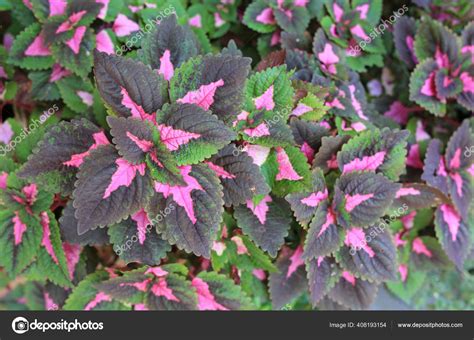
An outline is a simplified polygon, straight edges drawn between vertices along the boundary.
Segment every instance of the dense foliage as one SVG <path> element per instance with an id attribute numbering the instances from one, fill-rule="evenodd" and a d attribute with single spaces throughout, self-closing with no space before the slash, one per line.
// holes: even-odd
<path id="1" fill-rule="evenodd" d="M 371 308 L 381 286 L 413 307 L 449 308 L 441 302 L 421 302 L 415 297 L 429 281 L 427 276 L 463 281 L 455 308 L 473 308 L 473 303 L 462 296 L 472 287 L 474 223 L 473 203 L 474 153 L 474 12 L 470 1 L 415 1 L 411 4 L 384 3 L 380 0 L 191 0 L 27 0 L 15 3 L 5 0 L 0 1 L 3 43 L 0 49 L 0 92 L 2 115 L 0 126 L 0 305 L 6 309 L 124 310 L 361 309 Z"/>

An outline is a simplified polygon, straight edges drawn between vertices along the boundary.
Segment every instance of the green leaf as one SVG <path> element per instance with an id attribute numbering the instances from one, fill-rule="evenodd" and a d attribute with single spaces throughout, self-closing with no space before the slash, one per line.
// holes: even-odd
<path id="1" fill-rule="evenodd" d="M 37 36 L 40 34 L 41 28 L 40 23 L 34 23 L 28 27 L 17 36 L 14 42 L 10 51 L 9 63 L 10 63 L 19 67 L 28 69 L 29 70 L 41 70 L 49 68 L 53 66 L 54 60 L 52 56 L 25 56 L 24 53 Z"/>
<path id="2" fill-rule="evenodd" d="M 91 105 L 85 103 L 83 99 L 78 94 L 82 94 L 86 95 L 86 93 L 92 96 L 93 87 L 89 81 L 73 75 L 68 77 L 63 78 L 56 82 L 58 86 L 62 98 L 67 106 L 72 110 L 78 113 L 84 113 L 90 109 Z"/>
<path id="3" fill-rule="evenodd" d="M 11 276 L 16 276 L 32 262 L 37 255 L 42 239 L 42 227 L 38 219 L 29 215 L 25 212 L 21 212 L 17 215 L 20 221 L 26 226 L 26 230 L 22 233 L 21 242 L 19 237 L 15 238 L 13 218 L 17 218 L 14 212 L 4 210 L 0 212 L 0 247 L 2 250 L 2 254 L 0 257 L 0 263 Z"/>
<path id="4" fill-rule="evenodd" d="M 95 47 L 95 40 L 93 37 L 93 33 L 91 29 L 88 28 L 81 42 L 79 53 L 75 54 L 69 46 L 61 42 L 57 42 L 51 45 L 51 50 L 54 57 L 60 64 L 82 78 L 86 78 L 89 74 L 91 70 L 93 62 L 92 53 Z"/>
<path id="5" fill-rule="evenodd" d="M 273 100 L 275 104 L 272 110 L 274 115 L 278 115 L 284 121 L 288 118 L 292 104 L 294 92 L 290 78 L 291 74 L 286 71 L 286 65 L 268 68 L 251 76 L 247 82 L 245 90 L 246 106 L 246 110 L 251 111 L 256 110 L 255 103 L 255 98 L 259 97 L 273 85 Z"/>
<path id="6" fill-rule="evenodd" d="M 258 0 L 253 2 L 246 8 L 243 20 L 243 23 L 252 29 L 260 33 L 269 33 L 275 30 L 277 26 L 273 24 L 264 24 L 256 20 L 257 16 L 259 16 L 263 10 L 270 7 L 262 0 Z"/>

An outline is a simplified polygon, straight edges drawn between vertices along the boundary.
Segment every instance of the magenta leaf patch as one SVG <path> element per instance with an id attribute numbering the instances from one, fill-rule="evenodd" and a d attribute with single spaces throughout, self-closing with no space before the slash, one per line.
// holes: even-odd
<path id="1" fill-rule="evenodd" d="M 186 185 L 182 186 L 172 186 L 168 184 L 164 184 L 157 182 L 155 184 L 155 191 L 162 194 L 165 199 L 171 195 L 175 203 L 182 207 L 185 211 L 188 217 L 194 225 L 197 221 L 194 210 L 193 201 L 191 197 L 192 190 L 198 190 L 203 191 L 203 189 L 196 179 L 189 175 L 192 169 L 191 166 L 182 166 L 180 169 L 181 174 Z"/>
<path id="2" fill-rule="evenodd" d="M 209 109 L 214 102 L 214 97 L 216 90 L 224 85 L 224 81 L 220 78 L 219 80 L 206 85 L 201 85 L 198 90 L 188 92 L 183 98 L 177 100 L 177 102 L 182 103 L 186 103 L 193 104 L 197 105 L 205 110 L 209 110 Z"/>
<path id="3" fill-rule="evenodd" d="M 337 222 L 344 227 L 355 226 L 366 226 L 371 224 L 377 222 L 378 218 L 382 217 L 388 208 L 390 207 L 397 192 L 400 188 L 399 184 L 393 183 L 383 176 L 378 174 L 365 172 L 361 173 L 352 172 L 342 175 L 336 182 L 333 206 L 336 212 L 340 212 L 337 218 Z"/>
<path id="4" fill-rule="evenodd" d="M 275 107 L 275 103 L 273 100 L 273 94 L 274 88 L 272 84 L 262 95 L 256 98 L 254 98 L 254 104 L 257 110 L 261 110 L 263 109 L 267 110 L 271 110 Z"/>
<path id="5" fill-rule="evenodd" d="M 287 195 L 285 198 L 290 204 L 296 218 L 301 224 L 306 225 L 311 221 L 316 210 L 319 205 L 328 198 L 328 190 L 326 187 L 324 176 L 320 169 L 315 169 L 312 173 L 312 191 L 297 192 Z"/>
<path id="6" fill-rule="evenodd" d="M 376 153 L 372 156 L 365 156 L 360 159 L 356 158 L 350 162 L 344 165 L 343 169 L 343 173 L 347 173 L 353 171 L 375 171 L 383 162 L 385 157 L 386 151 L 381 151 Z"/>
<path id="7" fill-rule="evenodd" d="M 249 302 L 246 296 L 236 284 L 231 280 L 222 275 L 212 272 L 202 272 L 192 280 L 192 285 L 196 290 L 198 297 L 198 310 L 217 310 L 221 311 L 245 309 Z"/>
<path id="8" fill-rule="evenodd" d="M 406 140 L 409 134 L 408 131 L 393 131 L 386 128 L 381 130 L 368 130 L 351 139 L 347 144 L 343 146 L 341 152 L 338 153 L 337 160 L 339 168 L 344 174 L 354 171 L 371 171 L 383 174 L 391 180 L 397 180 L 400 175 L 405 168 Z"/>
<path id="9" fill-rule="evenodd" d="M 156 229 L 165 240 L 188 252 L 192 252 L 198 256 L 210 257 L 210 253 L 213 241 L 215 240 L 220 221 L 223 208 L 222 191 L 217 175 L 206 165 L 195 165 L 191 166 L 182 166 L 181 173 L 186 186 L 172 186 L 155 182 L 155 194 L 150 202 L 147 210 L 150 218 L 157 217 Z"/>
<path id="10" fill-rule="evenodd" d="M 122 158 L 118 158 L 115 162 L 117 166 L 116 170 L 113 174 L 111 178 L 110 183 L 107 187 L 104 193 L 103 199 L 107 199 L 112 193 L 121 187 L 124 186 L 128 188 L 132 183 L 137 175 L 140 174 L 141 176 L 145 176 L 146 165 L 143 163 L 138 165 L 134 165 L 130 163 L 126 160 Z"/>
<path id="11" fill-rule="evenodd" d="M 440 205 L 442 202 L 447 201 L 446 196 L 437 189 L 422 183 L 405 183 L 397 192 L 394 200 L 392 204 L 392 210 L 396 210 L 405 206 L 409 209 L 414 209 L 414 210 L 432 207 Z"/>
<path id="12" fill-rule="evenodd" d="M 380 222 L 366 229 L 356 228 L 352 228 L 347 231 L 343 246 L 337 255 L 338 262 L 342 265 L 342 267 L 360 277 L 376 282 L 396 279 L 397 267 L 395 245 L 385 223 Z"/>
<path id="13" fill-rule="evenodd" d="M 471 243 L 470 241 L 472 236 L 467 224 L 453 206 L 448 204 L 442 204 L 436 209 L 435 219 L 436 233 L 444 250 L 452 262 L 461 270 L 463 269 L 464 262 L 471 248 Z"/>
<path id="14" fill-rule="evenodd" d="M 278 168 L 278 172 L 276 176 L 276 180 L 279 181 L 286 179 L 286 180 L 295 181 L 299 180 L 303 178 L 296 172 L 285 150 L 281 147 L 277 147 L 277 156 Z"/>
<path id="15" fill-rule="evenodd" d="M 172 264 L 170 268 L 166 266 L 144 268 L 125 273 L 123 276 L 111 279 L 98 285 L 98 289 L 104 292 L 113 298 L 125 303 L 130 303 L 142 306 L 141 309 L 154 310 L 193 310 L 197 309 L 197 297 L 196 290 L 192 287 L 191 282 L 187 281 L 181 269 L 174 269 Z"/>
<path id="16" fill-rule="evenodd" d="M 238 55 L 221 54 L 214 56 L 210 55 L 198 58 L 191 59 L 179 69 L 174 71 L 175 73 L 170 83 L 170 93 L 172 101 L 186 98 L 186 102 L 197 103 L 206 110 L 208 109 L 220 119 L 230 126 L 242 109 L 244 84 L 250 69 L 250 59 L 242 57 Z"/>
<path id="17" fill-rule="evenodd" d="M 165 105 L 162 110 L 158 112 L 157 116 L 158 126 L 161 140 L 177 159 L 178 164 L 195 164 L 217 153 L 220 149 L 229 144 L 230 141 L 235 138 L 235 133 L 216 117 L 203 109 L 193 104 L 185 104 L 176 103 L 169 105 Z"/>
<path id="18" fill-rule="evenodd" d="M 0 214 L 0 245 L 6 254 L 10 254 L 10 256 L 4 256 L 0 257 L 0 264 L 6 271 L 12 275 L 17 275 L 22 271 L 31 263 L 35 256 L 41 245 L 43 232 L 42 227 L 38 218 L 33 218 L 28 214 L 19 211 L 11 212 L 7 210 L 3 210 Z"/>
<path id="19" fill-rule="evenodd" d="M 159 124 L 158 128 L 160 132 L 160 139 L 170 151 L 175 151 L 179 149 L 181 145 L 186 145 L 190 140 L 197 139 L 201 137 L 201 135 L 197 133 L 191 133 L 181 130 L 177 129 L 173 129 L 172 127 L 164 125 L 165 124 Z"/>

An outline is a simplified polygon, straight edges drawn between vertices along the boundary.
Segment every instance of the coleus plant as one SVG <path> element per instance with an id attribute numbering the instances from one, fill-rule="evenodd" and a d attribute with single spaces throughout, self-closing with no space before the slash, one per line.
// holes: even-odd
<path id="1" fill-rule="evenodd" d="M 244 24 L 253 30 L 263 34 L 258 41 L 259 52 L 263 54 L 269 50 L 280 45 L 282 39 L 302 38 L 312 18 L 316 18 L 322 9 L 323 3 L 317 0 L 255 0 L 245 10 L 243 21 Z"/>
<path id="2" fill-rule="evenodd" d="M 382 5 L 382 1 L 366 1 L 368 0 L 348 1 L 333 0 L 325 2 L 325 7 L 328 14 L 320 20 L 321 25 L 330 39 L 345 51 L 348 66 L 352 69 L 359 72 L 365 71 L 367 66 L 382 66 L 385 50 L 382 37 L 384 30 L 376 31 L 381 17 Z"/>
<path id="3" fill-rule="evenodd" d="M 462 39 L 438 22 L 425 17 L 417 28 L 415 21 L 405 21 L 401 23 L 407 27 L 401 27 L 397 37 L 400 45 L 404 43 L 399 41 L 404 38 L 405 46 L 404 60 L 411 57 L 410 64 L 416 63 L 416 67 L 410 78 L 410 99 L 414 101 L 435 115 L 442 116 L 446 114 L 449 103 L 458 103 L 471 112 L 474 110 L 473 98 L 474 92 L 474 68 L 472 46 L 474 34 L 474 23 L 468 24 L 462 34 Z"/>
<path id="4" fill-rule="evenodd" d="M 446 144 L 447 134 L 457 126 L 455 121 L 438 140 L 430 122 L 414 116 L 403 130 L 383 126 L 395 126 L 374 110 L 360 77 L 347 66 L 346 52 L 321 29 L 316 31 L 310 53 L 296 47 L 290 38 L 284 40 L 285 53 L 271 54 L 249 76 L 251 59 L 244 57 L 233 42 L 216 54 L 201 54 L 209 49 L 196 27 L 180 26 L 172 15 L 141 40 L 141 47 L 124 57 L 93 51 L 96 100 L 105 102 L 107 117 L 99 124 L 89 116 L 58 122 L 52 117 L 44 136 L 42 129 L 34 138 L 41 138 L 27 162 L 23 143 L 0 164 L 1 241 L 12 256 L 0 258 L 0 263 L 9 276 L 24 275 L 29 283 L 12 287 L 3 302 L 19 308 L 42 309 L 125 310 L 180 309 L 219 310 L 262 308 L 308 308 L 308 304 L 319 309 L 367 309 L 377 296 L 377 288 L 384 283 L 402 299 L 414 295 L 429 271 L 454 265 L 461 271 L 472 246 L 472 159 L 465 152 L 473 143 L 472 127 L 466 119 Z M 134 3 L 132 8 L 142 24 L 161 7 Z M 20 132 L 11 120 L 14 131 L 8 132 L 8 142 Z M 417 164 L 411 149 L 419 144 Z M 186 14 L 180 21 L 192 24 Z M 411 174 L 415 163 L 419 173 Z"/>
<path id="5" fill-rule="evenodd" d="M 22 32 L 18 32 L 18 26 L 12 26 L 12 33 L 17 33 L 9 53 L 8 63 L 15 66 L 29 71 L 28 77 L 31 81 L 31 96 L 37 101 L 57 101 L 62 99 L 71 112 L 80 112 L 91 111 L 95 102 L 93 87 L 88 77 L 92 67 L 92 52 L 94 48 L 109 53 L 115 53 L 114 44 L 119 37 L 126 37 L 133 31 L 139 31 L 138 25 L 124 15 L 118 13 L 123 3 L 115 0 L 89 1 L 56 1 L 26 0 L 17 4 L 13 17 L 22 28 Z"/>

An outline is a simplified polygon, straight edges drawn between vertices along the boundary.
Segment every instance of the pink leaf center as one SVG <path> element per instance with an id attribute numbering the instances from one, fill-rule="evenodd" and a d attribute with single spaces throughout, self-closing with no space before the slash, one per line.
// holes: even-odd
<path id="1" fill-rule="evenodd" d="M 344 165 L 343 174 L 355 171 L 376 171 L 379 166 L 383 164 L 386 153 L 385 151 L 380 151 L 371 156 L 364 156 L 362 159 L 356 158 L 350 162 Z"/>
<path id="2" fill-rule="evenodd" d="M 322 192 L 320 191 L 316 193 L 311 193 L 308 197 L 301 199 L 301 203 L 311 207 L 317 207 L 321 201 L 327 199 L 328 195 L 328 191 L 326 188 L 324 192 Z"/>
<path id="3" fill-rule="evenodd" d="M 425 81 L 421 89 L 421 93 L 424 95 L 431 97 L 436 96 L 435 73 L 436 74 L 434 71 L 430 73 L 428 77 Z"/>
<path id="4" fill-rule="evenodd" d="M 293 167 L 292 163 L 291 163 L 287 154 L 283 148 L 279 147 L 277 149 L 277 159 L 279 172 L 276 176 L 276 180 L 279 181 L 284 180 L 288 180 L 292 181 L 299 180 L 303 178 L 297 173 Z"/>
<path id="5" fill-rule="evenodd" d="M 329 209 L 326 216 L 326 220 L 322 226 L 317 236 L 319 238 L 331 225 L 335 223 L 335 215 L 331 209 Z"/>
<path id="6" fill-rule="evenodd" d="M 160 63 L 159 74 L 163 75 L 164 78 L 168 81 L 173 77 L 174 73 L 174 67 L 171 61 L 170 56 L 171 58 L 170 51 L 170 50 L 166 49 L 162 57 L 160 59 Z"/>
<path id="7" fill-rule="evenodd" d="M 209 168 L 215 172 L 218 177 L 226 179 L 233 179 L 237 177 L 235 175 L 228 172 L 222 167 L 218 166 L 211 162 L 205 162 L 209 167 Z"/>
<path id="8" fill-rule="evenodd" d="M 163 124 L 159 124 L 158 128 L 160 132 L 160 139 L 170 151 L 178 150 L 181 145 L 187 144 L 190 140 L 199 138 L 201 135 L 197 133 L 194 133 L 172 128 Z"/>
<path id="9" fill-rule="evenodd" d="M 370 258 L 374 257 L 375 255 L 374 251 L 371 249 L 367 243 L 366 239 L 365 234 L 362 228 L 353 228 L 348 231 L 347 232 L 344 242 L 345 245 L 356 249 L 362 249 L 367 253 Z"/>
<path id="10" fill-rule="evenodd" d="M 257 126 L 258 127 L 252 128 L 248 128 L 244 129 L 244 133 L 251 137 L 261 137 L 270 135 L 270 132 L 266 124 L 264 123 L 262 123 Z"/>
<path id="11" fill-rule="evenodd" d="M 199 28 L 202 28 L 202 24 L 201 15 L 197 14 L 196 15 L 192 17 L 188 20 L 188 24 L 191 26 Z"/>
<path id="12" fill-rule="evenodd" d="M 15 245 L 21 244 L 23 235 L 26 230 L 27 226 L 21 220 L 18 212 L 15 212 L 15 216 L 11 219 L 14 225 L 14 239 Z"/>
<path id="13" fill-rule="evenodd" d="M 273 99 L 274 90 L 274 86 L 272 84 L 262 95 L 254 99 L 254 102 L 257 110 L 261 110 L 263 109 L 268 110 L 272 110 L 275 106 Z"/>
<path id="14" fill-rule="evenodd" d="M 139 118 L 143 120 L 148 120 L 152 122 L 152 123 L 156 123 L 155 119 L 154 119 L 153 115 L 149 114 L 144 111 L 143 107 L 134 102 L 133 100 L 128 93 L 126 89 L 122 87 L 121 89 L 121 93 L 123 96 L 121 104 L 125 106 L 126 108 L 130 109 L 133 118 L 134 117 Z"/>
<path id="15" fill-rule="evenodd" d="M 95 295 L 94 299 L 87 304 L 84 309 L 86 311 L 92 310 L 94 308 L 98 305 L 103 302 L 108 302 L 112 300 L 112 298 L 103 292 L 100 292 Z"/>
<path id="16" fill-rule="evenodd" d="M 182 103 L 186 103 L 195 104 L 206 110 L 208 110 L 214 102 L 214 97 L 217 89 L 225 84 L 221 78 L 217 81 L 206 85 L 201 85 L 198 90 L 188 92 L 183 98 L 177 100 L 177 102 Z"/>
<path id="17" fill-rule="evenodd" d="M 113 26 L 113 30 L 115 34 L 119 37 L 122 37 L 127 36 L 136 31 L 140 31 L 140 26 L 135 22 L 129 19 L 128 18 L 128 17 L 123 14 L 119 14 L 115 20 Z"/>
<path id="18" fill-rule="evenodd" d="M 247 206 L 258 219 L 261 224 L 264 225 L 266 221 L 266 216 L 269 209 L 268 204 L 270 202 L 272 202 L 272 198 L 268 195 L 267 195 L 256 205 L 255 206 L 251 199 L 247 201 Z"/>
<path id="19" fill-rule="evenodd" d="M 444 204 L 440 206 L 441 213 L 442 211 L 444 221 L 445 221 L 448 226 L 452 241 L 455 242 L 457 238 L 457 236 L 460 226 L 461 218 L 460 216 L 455 209 L 450 205 Z"/>
<path id="20" fill-rule="evenodd" d="M 136 222 L 137 226 L 139 243 L 143 245 L 146 239 L 147 229 L 147 228 L 151 223 L 144 209 L 141 209 L 130 218 Z"/>
<path id="21" fill-rule="evenodd" d="M 421 238 L 415 238 L 413 242 L 412 247 L 413 251 L 418 254 L 422 254 L 430 258 L 432 257 L 432 254 L 430 250 L 426 247 Z"/>
<path id="22" fill-rule="evenodd" d="M 163 194 L 166 199 L 170 195 L 172 195 L 175 202 L 180 206 L 184 208 L 186 212 L 188 217 L 194 225 L 196 223 L 197 219 L 195 215 L 193 201 L 191 194 L 193 190 L 198 190 L 202 191 L 204 190 L 195 178 L 190 175 L 191 170 L 192 170 L 191 166 L 182 166 L 180 168 L 181 174 L 187 186 L 173 186 L 166 184 L 155 182 L 155 191 Z"/>
<path id="23" fill-rule="evenodd" d="M 250 255 L 247 248 L 243 242 L 242 238 L 238 236 L 234 236 L 230 239 L 236 244 L 237 248 L 237 254 L 239 255 L 243 255 L 245 254 Z"/>
<path id="24" fill-rule="evenodd" d="M 144 163 L 136 165 L 133 165 L 123 158 L 118 158 L 115 162 L 118 166 L 115 172 L 112 176 L 111 181 L 109 185 L 106 189 L 103 198 L 104 199 L 108 198 L 112 193 L 122 186 L 129 187 L 132 183 L 136 176 L 137 170 L 143 177 L 145 174 L 146 164 Z"/>
<path id="25" fill-rule="evenodd" d="M 8 173 L 4 172 L 1 172 L 0 175 L 0 189 L 4 190 L 8 187 L 7 186 Z"/>
<path id="26" fill-rule="evenodd" d="M 93 134 L 94 143 L 86 152 L 72 155 L 70 160 L 65 162 L 63 162 L 63 165 L 75 167 L 79 168 L 82 163 L 83 163 L 84 159 L 84 158 L 88 156 L 92 150 L 96 149 L 98 146 L 110 144 L 108 140 L 103 131 Z"/>
<path id="27" fill-rule="evenodd" d="M 400 264 L 398 269 L 403 283 L 404 282 L 405 282 L 407 278 L 408 274 L 408 266 L 404 264 Z"/>
<path id="28" fill-rule="evenodd" d="M 345 207 L 348 213 L 349 212 L 350 212 L 362 203 L 370 199 L 375 195 L 371 193 L 372 194 L 365 194 L 345 195 L 346 202 Z"/>
<path id="29" fill-rule="evenodd" d="M 86 26 L 79 26 L 75 31 L 73 37 L 69 40 L 66 41 L 66 45 L 70 47 L 74 54 L 78 54 L 80 50 L 80 45 L 86 31 Z"/>
<path id="30" fill-rule="evenodd" d="M 136 144 L 142 151 L 146 153 L 150 151 L 154 146 L 153 142 L 147 140 L 143 140 L 132 134 L 131 132 L 127 131 L 126 134 L 126 136 Z"/>
<path id="31" fill-rule="evenodd" d="M 301 116 L 304 114 L 313 110 L 313 108 L 303 103 L 298 103 L 297 107 L 293 110 L 291 114 L 297 117 Z"/>
<path id="32" fill-rule="evenodd" d="M 82 11 L 74 13 L 64 22 L 57 28 L 56 33 L 57 34 L 68 31 L 69 30 L 73 28 L 75 24 L 77 24 L 87 12 L 88 11 L 83 10 Z"/>
<path id="33" fill-rule="evenodd" d="M 362 107 L 360 103 L 357 99 L 355 95 L 355 91 L 356 91 L 355 85 L 348 85 L 349 88 L 351 99 L 352 104 L 356 112 L 360 118 L 364 120 L 368 120 L 368 118 L 363 112 Z"/>
<path id="34" fill-rule="evenodd" d="M 66 9 L 67 5 L 67 1 L 65 0 L 49 0 L 49 12 L 50 10 L 49 17 L 50 17 L 58 15 L 62 15 L 65 14 Z"/>
<path id="35" fill-rule="evenodd" d="M 25 55 L 28 56 L 47 56 L 51 55 L 51 52 L 48 46 L 45 45 L 43 36 L 40 33 L 33 41 L 25 51 Z"/>
<path id="36" fill-rule="evenodd" d="M 356 284 L 356 280 L 355 276 L 351 274 L 351 273 L 347 271 L 343 271 L 342 276 L 343 278 L 353 286 L 357 285 Z"/>
<path id="37" fill-rule="evenodd" d="M 315 150 L 306 142 L 304 142 L 300 149 L 303 153 L 307 159 L 309 164 L 312 164 L 314 159 L 315 154 Z"/>
<path id="38" fill-rule="evenodd" d="M 52 257 L 53 261 L 57 264 L 59 263 L 56 255 L 51 241 L 50 220 L 48 215 L 46 212 L 42 212 L 41 215 L 41 223 L 43 230 L 42 246 L 44 246 L 48 254 Z"/>
<path id="39" fill-rule="evenodd" d="M 297 271 L 297 270 L 300 266 L 304 265 L 304 261 L 302 257 L 303 252 L 303 248 L 299 245 L 293 254 L 290 258 L 290 263 L 286 277 L 290 278 L 293 273 Z"/>
<path id="40" fill-rule="evenodd" d="M 450 168 L 454 170 L 459 169 L 461 165 L 461 149 L 459 148 L 457 148 L 450 162 Z"/>
<path id="41" fill-rule="evenodd" d="M 71 75 L 71 72 L 68 70 L 64 68 L 62 68 L 60 64 L 57 63 L 53 65 L 52 72 L 50 76 L 49 81 L 51 83 L 61 79 L 64 77 Z"/>
<path id="42" fill-rule="evenodd" d="M 396 198 L 399 198 L 403 196 L 412 195 L 419 195 L 422 193 L 418 190 L 413 188 L 408 187 L 404 187 L 404 188 L 399 189 L 396 194 Z"/>
<path id="43" fill-rule="evenodd" d="M 263 24 L 272 25 L 276 23 L 273 13 L 273 10 L 270 8 L 264 8 L 261 13 L 256 17 L 256 21 L 261 23 Z"/>
<path id="44" fill-rule="evenodd" d="M 198 310 L 220 310 L 224 311 L 229 309 L 227 308 L 217 302 L 211 292 L 207 283 L 201 279 L 196 276 L 192 281 L 192 286 L 196 289 L 198 297 Z"/>
<path id="45" fill-rule="evenodd" d="M 74 274 L 76 266 L 80 259 L 80 255 L 82 250 L 82 248 L 80 245 L 76 245 L 63 242 L 63 250 L 66 258 L 66 262 L 68 270 L 69 275 L 71 280 L 74 278 Z"/>
<path id="46" fill-rule="evenodd" d="M 159 297 L 163 297 L 171 301 L 180 302 L 180 301 L 174 294 L 172 290 L 167 285 L 165 278 L 159 278 L 157 283 L 156 283 L 152 286 L 151 290 L 153 294 Z"/>
<path id="47" fill-rule="evenodd" d="M 114 54 L 114 45 L 111 38 L 110 37 L 106 30 L 101 30 L 96 36 L 96 48 L 101 52 L 103 52 L 109 54 Z"/>

